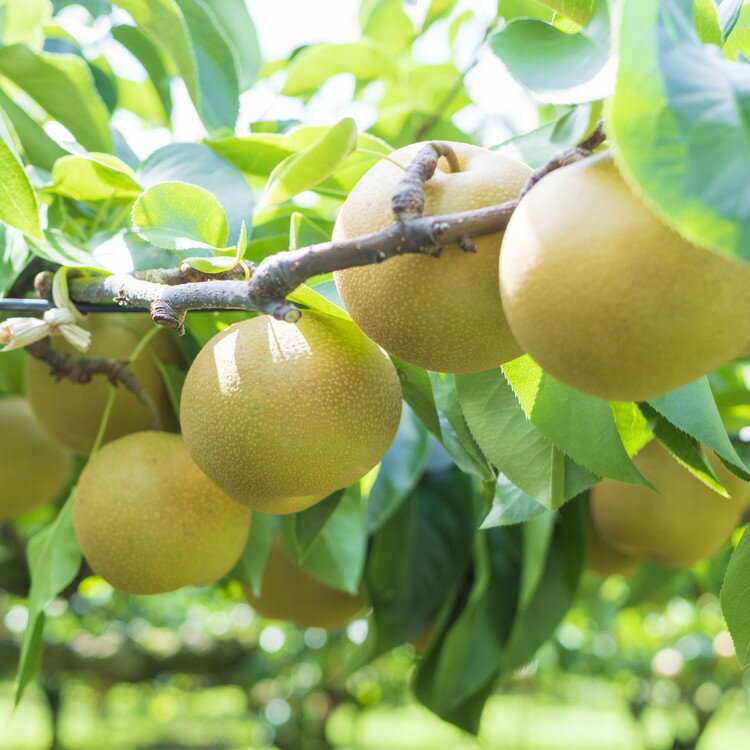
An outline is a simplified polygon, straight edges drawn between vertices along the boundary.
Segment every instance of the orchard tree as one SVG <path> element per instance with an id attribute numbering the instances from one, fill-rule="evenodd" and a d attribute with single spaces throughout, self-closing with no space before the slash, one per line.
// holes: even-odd
<path id="1" fill-rule="evenodd" d="M 367 618 L 367 637 L 354 652 L 334 651 L 337 680 L 408 642 L 414 643 L 413 693 L 428 709 L 465 730 L 476 732 L 486 699 L 548 643 L 576 600 L 584 573 L 630 576 L 643 597 L 697 562 L 726 557 L 729 538 L 739 542 L 722 570 L 721 603 L 741 667 L 750 663 L 750 540 L 739 535 L 750 498 L 750 476 L 741 437 L 748 418 L 750 175 L 750 6 L 739 0 L 500 0 L 469 63 L 463 45 L 480 21 L 455 0 L 361 2 L 359 41 L 305 45 L 284 60 L 263 60 L 244 0 L 166 0 L 81 2 L 101 36 L 84 44 L 60 25 L 68 2 L 7 1 L 0 31 L 0 222 L 0 344 L 0 517 L 7 520 L 59 499 L 55 517 L 24 544 L 31 578 L 0 582 L 28 599 L 28 619 L 17 669 L 17 701 L 37 674 L 44 649 L 45 607 L 95 574 L 128 595 L 160 594 L 195 585 L 243 594 L 259 616 L 334 632 L 358 617 Z M 354 102 L 365 102 L 375 114 L 365 131 L 350 116 L 322 125 L 240 117 L 240 96 L 261 87 L 304 108 L 330 79 L 343 73 L 355 78 Z M 538 110 L 538 128 L 488 143 L 485 117 L 471 101 L 465 76 L 492 53 Z M 172 142 L 138 158 L 118 126 L 125 110 L 149 128 L 172 128 L 173 99 L 184 91 L 206 131 L 198 142 Z M 441 37 L 462 61 L 424 64 L 414 50 Z M 141 64 L 141 81 L 118 76 L 109 58 L 125 51 Z M 242 655 L 211 653 L 216 674 L 231 671 Z M 460 114 L 467 106 L 481 125 L 472 130 Z M 113 679 L 130 677 L 113 663 Z"/>

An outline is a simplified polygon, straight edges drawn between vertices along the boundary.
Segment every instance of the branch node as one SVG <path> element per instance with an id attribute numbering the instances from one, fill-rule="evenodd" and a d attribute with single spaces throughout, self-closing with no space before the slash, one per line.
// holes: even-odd
<path id="1" fill-rule="evenodd" d="M 43 271 L 38 273 L 34 279 L 34 287 L 37 297 L 51 302 L 53 299 L 52 291 L 53 287 L 53 274 L 49 271 Z"/>
<path id="2" fill-rule="evenodd" d="M 474 242 L 467 236 L 464 236 L 458 239 L 458 244 L 461 250 L 466 253 L 477 253 L 477 248 Z"/>
<path id="3" fill-rule="evenodd" d="M 152 318 L 155 323 L 170 328 L 177 331 L 179 335 L 184 334 L 185 311 L 177 308 L 168 301 L 163 299 L 157 299 L 152 302 L 150 308 Z"/>

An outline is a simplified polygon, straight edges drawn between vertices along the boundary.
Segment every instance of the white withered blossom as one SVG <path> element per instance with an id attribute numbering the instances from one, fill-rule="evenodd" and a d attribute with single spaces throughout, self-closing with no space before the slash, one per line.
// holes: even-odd
<path id="1" fill-rule="evenodd" d="M 83 352 L 87 351 L 90 345 L 91 337 L 90 333 L 76 324 L 76 318 L 70 310 L 62 308 L 55 308 L 44 313 L 43 318 L 15 317 L 0 323 L 0 345 L 4 345 L 1 351 L 5 351 L 25 347 L 51 335 L 60 334 L 75 348 Z"/>

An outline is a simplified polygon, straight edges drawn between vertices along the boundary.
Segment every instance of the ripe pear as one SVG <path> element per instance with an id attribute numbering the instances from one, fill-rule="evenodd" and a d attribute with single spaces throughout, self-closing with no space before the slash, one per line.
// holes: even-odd
<path id="1" fill-rule="evenodd" d="M 401 392 L 397 372 L 385 353 L 349 321 L 307 309 L 295 325 L 262 315 L 227 327 L 203 348 L 189 370 L 182 393 L 181 422 L 186 445 L 197 464 L 220 487 L 238 502 L 265 513 L 291 513 L 311 505 L 334 491 L 358 480 L 378 463 L 395 437 L 401 410 Z"/>
<path id="2" fill-rule="evenodd" d="M 435 371 L 465 373 L 488 369 L 520 356 L 523 352 L 509 330 L 498 293 L 498 261 L 502 232 L 473 239 L 477 253 L 464 252 L 455 244 L 444 247 L 439 258 L 413 254 L 392 258 L 381 264 L 357 267 L 333 273 L 336 285 L 347 310 L 365 333 L 391 353 L 414 365 Z M 461 165 L 461 171 L 451 174 L 444 159 L 440 160 L 435 174 L 425 185 L 425 216 L 458 212 L 500 203 L 517 198 L 531 172 L 528 166 L 495 152 L 464 143 L 451 143 Z M 362 177 L 343 204 L 333 231 L 333 241 L 346 240 L 384 229 L 394 223 L 390 201 L 405 172 L 390 161 L 381 160 Z M 396 151 L 389 157 L 406 167 L 424 144 L 416 143 Z"/>
<path id="3" fill-rule="evenodd" d="M 353 619 L 364 608 L 365 600 L 360 594 L 353 595 L 326 585 L 296 563 L 286 550 L 280 537 L 276 536 L 272 540 L 262 579 L 260 596 L 256 597 L 248 589 L 244 590 L 246 598 L 257 613 L 266 618 L 291 622 L 303 627 L 315 627 L 331 630 L 338 629 Z"/>
<path id="4" fill-rule="evenodd" d="M 707 486 L 676 461 L 658 441 L 652 440 L 634 458 L 635 465 L 657 490 L 606 479 L 593 487 L 590 493 L 591 520 L 596 532 L 610 545 L 625 554 L 675 568 L 687 567 L 699 560 L 710 558 L 719 551 L 738 524 L 750 493 L 750 484 L 741 480 L 725 468 L 713 453 L 708 456 L 711 466 L 731 497 L 725 498 Z"/>
<path id="5" fill-rule="evenodd" d="M 204 475 L 191 459 L 180 436 L 166 432 L 147 431 L 128 435 L 106 445 L 92 456 L 81 474 L 75 493 L 73 516 L 75 533 L 84 556 L 93 570 L 117 589 L 132 594 L 158 594 L 189 586 L 200 586 L 215 582 L 231 570 L 241 555 L 249 532 L 250 512 L 229 498 Z"/>
<path id="6" fill-rule="evenodd" d="M 44 430 L 35 417 L 26 399 L 17 395 L 8 395 L 0 398 L 0 521 L 4 521 L 57 499 L 66 488 L 71 478 L 73 463 L 72 454 L 60 445 Z"/>
<path id="7" fill-rule="evenodd" d="M 611 575 L 620 575 L 628 578 L 633 576 L 638 570 L 641 564 L 639 560 L 629 555 L 623 553 L 608 543 L 597 531 L 593 524 L 589 521 L 587 525 L 588 534 L 587 539 L 587 556 L 586 565 L 587 569 L 602 577 L 607 577 Z"/>
<path id="8" fill-rule="evenodd" d="M 47 430 L 64 445 L 80 455 L 88 455 L 92 449 L 109 395 L 109 384 L 106 376 L 96 374 L 88 384 L 78 384 L 66 379 L 58 381 L 51 377 L 48 364 L 27 356 L 25 368 L 25 384 L 27 395 L 37 417 Z M 102 313 L 90 315 L 81 325 L 92 332 L 92 345 L 85 355 L 75 350 L 59 336 L 53 337 L 52 344 L 56 348 L 79 357 L 88 356 L 127 360 L 152 323 L 147 315 Z M 134 395 L 123 386 L 119 386 L 104 438 L 105 443 L 127 434 L 152 428 L 148 411 Z M 161 415 L 163 428 L 170 431 L 177 429 L 177 419 L 171 406 L 165 384 L 147 348 L 129 367 L 142 386 L 154 399 Z M 165 330 L 159 332 L 149 345 L 162 362 L 181 363 L 180 353 L 169 332 Z"/>
<path id="9" fill-rule="evenodd" d="M 750 323 L 740 314 L 750 294 L 750 266 L 693 245 L 664 223 L 625 182 L 608 152 L 552 172 L 537 183 L 517 208 L 505 233 L 500 260 L 500 281 L 503 303 L 510 326 L 521 346 L 552 376 L 581 391 L 609 400 L 632 401 L 647 400 L 678 388 L 747 352 L 750 342 Z"/>

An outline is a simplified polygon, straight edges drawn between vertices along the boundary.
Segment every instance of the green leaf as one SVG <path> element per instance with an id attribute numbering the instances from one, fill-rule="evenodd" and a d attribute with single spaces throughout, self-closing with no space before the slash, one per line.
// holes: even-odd
<path id="1" fill-rule="evenodd" d="M 115 40 L 124 46 L 141 64 L 144 68 L 161 104 L 164 115 L 167 121 L 172 110 L 172 102 L 170 88 L 171 77 L 165 65 L 161 52 L 151 39 L 142 32 L 137 26 L 125 25 L 119 25 L 111 28 L 111 33 Z"/>
<path id="2" fill-rule="evenodd" d="M 20 231 L 10 227 L 0 225 L 0 299 L 4 296 L 28 262 L 29 254 L 29 249 Z"/>
<path id="3" fill-rule="evenodd" d="M 10 146 L 6 130 L 6 138 L 0 138 L 0 221 L 20 230 L 32 238 L 41 239 L 43 236 L 39 220 L 39 211 L 34 191 L 24 170 Z"/>
<path id="4" fill-rule="evenodd" d="M 351 318 L 346 311 L 331 302 L 313 289 L 303 284 L 298 287 L 290 294 L 286 296 L 288 300 L 298 305 L 339 317 L 343 319 L 351 321 Z"/>
<path id="5" fill-rule="evenodd" d="M 50 170 L 57 159 L 66 154 L 65 150 L 57 144 L 31 116 L 0 89 L 0 108 L 14 130 L 18 136 L 27 163 L 40 167 L 46 170 Z"/>
<path id="6" fill-rule="evenodd" d="M 402 411 L 401 421 L 395 438 L 391 446 L 382 459 L 376 479 L 367 497 L 367 525 L 370 535 L 380 529 L 397 510 L 416 485 L 424 469 L 429 453 L 430 443 L 428 431 L 409 406 L 405 406 Z"/>
<path id="7" fill-rule="evenodd" d="M 365 575 L 368 598 L 373 608 L 372 625 L 366 647 L 368 660 L 418 635 L 435 617 L 442 603 L 461 578 L 469 561 L 473 534 L 472 514 L 467 512 L 471 502 L 471 485 L 467 476 L 455 469 L 445 472 L 425 474 L 415 490 L 373 538 Z"/>
<path id="8" fill-rule="evenodd" d="M 750 28 L 750 6 L 742 0 L 723 0 L 718 9 L 718 16 L 722 34 L 722 41 L 730 43 L 725 46 L 725 54 L 731 59 L 735 58 L 737 43 L 742 48 L 742 41 L 737 37 L 744 37 L 747 42 L 747 33 Z M 738 35 L 733 34 L 737 29 Z"/>
<path id="9" fill-rule="evenodd" d="M 88 267 L 100 270 L 106 270 L 98 259 L 92 254 L 88 248 L 80 244 L 70 236 L 60 230 L 52 228 L 46 231 L 42 240 L 37 241 L 29 238 L 28 243 L 30 248 L 35 255 L 63 266 L 87 268 Z"/>
<path id="10" fill-rule="evenodd" d="M 421 30 L 423 34 L 432 24 L 450 14 L 456 5 L 456 0 L 431 0 L 427 10 Z"/>
<path id="11" fill-rule="evenodd" d="M 364 505 L 357 487 L 356 491 L 344 492 L 335 509 L 315 538 L 311 545 L 304 550 L 297 550 L 287 545 L 287 549 L 295 560 L 313 575 L 328 585 L 352 593 L 358 591 L 364 568 L 367 540 Z"/>
<path id="12" fill-rule="evenodd" d="M 235 58 L 229 38 L 211 10 L 211 5 L 200 0 L 174 0 L 181 10 L 189 33 L 196 63 L 200 95 L 197 108 L 202 121 L 210 132 L 225 129 L 233 131 L 239 112 L 239 98 L 240 90 Z"/>
<path id="13" fill-rule="evenodd" d="M 7 46 L 16 43 L 28 44 L 32 49 L 39 51 L 44 43 L 44 27 L 52 17 L 52 3 L 48 0 L 2 0 L 2 43 Z"/>
<path id="14" fill-rule="evenodd" d="M 299 559 L 304 558 L 326 524 L 338 507 L 345 493 L 353 493 L 356 497 L 358 503 L 361 496 L 359 486 L 356 484 L 347 488 L 338 490 L 319 502 L 308 508 L 299 512 L 283 516 L 281 520 L 281 532 L 285 543 L 288 548 L 294 551 L 294 558 Z"/>
<path id="15" fill-rule="evenodd" d="M 438 440 L 442 440 L 441 426 L 430 379 L 429 372 L 405 362 L 391 355 L 391 359 L 398 373 L 404 399 L 426 427 Z"/>
<path id="16" fill-rule="evenodd" d="M 240 90 L 244 92 L 252 86 L 258 76 L 262 62 L 256 31 L 244 0 L 210 0 L 210 8 L 229 42 L 235 57 Z"/>
<path id="17" fill-rule="evenodd" d="M 743 669 L 750 665 L 750 606 L 748 606 L 748 582 L 750 578 L 750 532 L 745 530 L 731 558 L 721 591 L 721 602 L 723 613 L 733 640 L 738 661 Z"/>
<path id="18" fill-rule="evenodd" d="M 621 24 L 617 83 L 607 122 L 608 135 L 617 141 L 616 157 L 625 177 L 660 215 L 691 241 L 750 260 L 750 195 L 744 177 L 750 169 L 750 89 L 747 84 L 750 63 L 729 62 L 699 40 L 692 24 L 692 3 L 687 0 L 666 0 L 657 4 L 647 0 L 630 0 L 624 4 Z"/>
<path id="19" fill-rule="evenodd" d="M 542 101 L 554 104 L 572 104 L 598 100 L 607 96 L 612 92 L 614 70 L 610 47 L 610 23 L 607 1 L 599 0 L 589 21 L 578 33 L 567 33 L 542 20 L 521 18 L 512 21 L 490 37 L 489 44 L 492 51 L 502 60 L 512 77 Z M 532 48 L 535 54 L 528 54 Z"/>
<path id="20" fill-rule="evenodd" d="M 109 112 L 96 90 L 89 67 L 81 57 L 71 54 L 35 53 L 24 45 L 17 44 L 0 48 L 0 72 L 26 93 L 53 117 L 69 130 L 82 146 L 92 151 L 111 152 L 113 147 L 109 127 Z"/>
<path id="21" fill-rule="evenodd" d="M 496 485 L 491 509 L 483 521 L 481 527 L 483 529 L 522 523 L 542 514 L 548 512 L 546 508 L 514 485 L 503 475 L 499 475 Z"/>
<path id="22" fill-rule="evenodd" d="M 569 18 L 581 25 L 585 25 L 589 20 L 595 6 L 596 0 L 538 0 L 540 3 Z"/>
<path id="23" fill-rule="evenodd" d="M 472 436 L 490 462 L 519 488 L 546 508 L 555 509 L 561 506 L 565 499 L 564 475 L 565 471 L 564 456 L 528 420 L 511 387 L 499 368 L 478 373 L 454 376 L 460 405 Z"/>
<path id="24" fill-rule="evenodd" d="M 750 473 L 729 439 L 723 424 L 710 387 L 707 378 L 704 377 L 670 393 L 648 402 L 650 406 L 675 426 L 712 450 L 730 470 L 746 481 L 750 480 Z"/>
<path id="25" fill-rule="evenodd" d="M 261 205 L 280 203 L 307 189 L 314 187 L 331 175 L 356 148 L 357 136 L 356 123 L 350 118 L 345 118 L 331 128 L 317 140 L 305 149 L 284 159 L 272 172 L 260 200 Z"/>
<path id="26" fill-rule="evenodd" d="M 186 257 L 183 262 L 199 271 L 210 274 L 219 273 L 232 269 L 241 261 L 245 254 L 247 246 L 247 238 L 244 220 L 241 226 L 239 238 L 235 248 L 225 248 L 222 252 L 229 253 L 221 256 L 203 257 Z"/>
<path id="27" fill-rule="evenodd" d="M 52 170 L 52 185 L 48 190 L 80 201 L 91 201 L 110 200 L 116 202 L 129 202 L 138 197 L 142 191 L 130 167 L 115 156 L 92 152 L 86 156 L 70 155 L 64 156 L 56 161 Z"/>
<path id="28" fill-rule="evenodd" d="M 366 0 L 360 7 L 360 22 L 363 37 L 371 39 L 380 44 L 391 54 L 396 55 L 408 48 L 411 44 L 415 36 L 415 29 L 400 0 Z"/>
<path id="29" fill-rule="evenodd" d="M 256 596 L 260 596 L 263 573 L 271 542 L 274 531 L 275 516 L 258 512 L 253 512 L 252 517 L 250 531 L 245 547 L 239 560 L 229 575 L 247 588 Z"/>
<path id="30" fill-rule="evenodd" d="M 24 637 L 16 676 L 15 695 L 15 705 L 19 702 L 27 685 L 34 679 L 39 669 L 43 645 L 44 611 L 45 606 L 73 581 L 81 565 L 81 553 L 74 534 L 72 517 L 73 499 L 72 493 L 53 522 L 30 540 L 27 551 L 31 582 L 28 603 L 28 622 Z"/>
<path id="31" fill-rule="evenodd" d="M 699 38 L 703 43 L 710 44 L 721 45 L 723 40 L 722 30 L 720 26 L 717 9 L 712 0 L 694 0 L 693 9 L 693 17 L 695 29 Z"/>
<path id="32" fill-rule="evenodd" d="M 154 245 L 180 252 L 197 248 L 214 250 L 226 247 L 228 229 L 226 217 L 218 200 L 208 190 L 183 182 L 165 182 L 154 185 L 144 192 L 133 207 L 132 218 L 140 236 Z"/>
<path id="33" fill-rule="evenodd" d="M 553 11 L 546 4 L 542 4 L 542 0 L 498 0 L 498 15 L 507 20 L 512 20 L 519 17 L 530 18 L 536 18 L 551 22 L 554 15 Z"/>
<path id="34" fill-rule="evenodd" d="M 616 425 L 624 446 L 629 456 L 634 455 L 652 439 L 653 433 L 648 424 L 647 420 L 637 405 L 632 402 L 609 402 Z"/>
<path id="35" fill-rule="evenodd" d="M 317 44 L 304 49 L 292 59 L 287 69 L 287 78 L 281 93 L 287 96 L 296 96 L 318 90 L 322 84 L 332 76 L 343 73 L 352 73 L 358 81 L 368 81 L 381 78 L 397 78 L 397 70 L 391 58 L 381 46 L 371 41 L 365 39 L 359 42 L 347 44 Z"/>
<path id="36" fill-rule="evenodd" d="M 232 164 L 219 156 L 206 145 L 198 143 L 173 143 L 156 150 L 142 163 L 140 180 L 145 188 L 149 188 L 161 182 L 178 181 L 198 186 L 212 194 L 220 203 L 226 216 L 228 224 L 228 236 L 231 242 L 238 237 L 243 220 L 250 225 L 253 208 L 253 193 L 240 171 Z"/>
<path id="37" fill-rule="evenodd" d="M 624 447 L 616 426 L 609 402 L 582 393 L 567 386 L 548 375 L 527 354 L 503 366 L 503 371 L 529 420 L 545 437 L 574 460 L 600 476 L 637 484 L 649 485 L 633 464 Z"/>
<path id="38" fill-rule="evenodd" d="M 178 5 L 172 0 L 112 0 L 114 4 L 126 10 L 132 17 L 138 28 L 142 32 L 173 61 L 188 90 L 191 98 L 196 107 L 200 112 L 200 95 L 196 60 L 193 51 L 191 41 L 184 17 Z"/>

